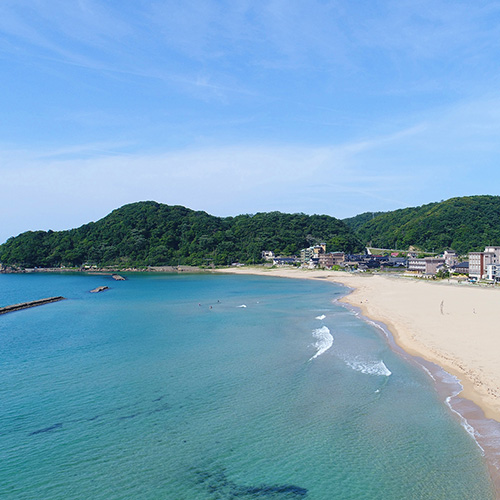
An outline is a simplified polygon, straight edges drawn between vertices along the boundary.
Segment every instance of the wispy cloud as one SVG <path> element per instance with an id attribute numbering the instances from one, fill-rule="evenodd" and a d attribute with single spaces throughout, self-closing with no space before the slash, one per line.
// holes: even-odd
<path id="1" fill-rule="evenodd" d="M 7 225 L 2 228 L 1 239 L 24 230 L 50 227 L 57 229 L 79 225 L 94 217 L 96 212 L 103 213 L 131 201 L 151 199 L 170 204 L 179 204 L 221 215 L 270 210 L 319 212 L 337 215 L 337 197 L 363 197 L 368 190 L 382 197 L 394 187 L 408 182 L 408 174 L 393 174 L 389 176 L 360 176 L 353 159 L 358 151 L 376 146 L 364 144 L 358 148 L 351 144 L 333 147 L 310 147 L 246 145 L 192 150 L 184 150 L 155 155 L 114 154 L 98 152 L 107 145 L 94 144 L 68 147 L 61 150 L 25 153 L 5 152 L 1 155 L 8 159 L 0 167 L 3 182 L 0 188 L 0 213 L 8 210 L 12 214 Z M 43 193 L 43 206 L 32 207 Z M 18 192 L 23 192 L 23 198 L 19 200 Z M 55 207 L 65 207 L 61 210 L 54 212 Z"/>
<path id="2" fill-rule="evenodd" d="M 221 215 L 273 210 L 328 214 L 342 218 L 366 211 L 388 210 L 463 194 L 488 192 L 491 185 L 483 180 L 496 174 L 498 156 L 500 152 L 496 132 L 500 127 L 500 98 L 470 101 L 438 111 L 413 124 L 384 135 L 377 134 L 342 143 L 320 146 L 280 144 L 247 144 L 191 148 L 148 154 L 129 152 L 127 143 L 94 143 L 71 145 L 51 150 L 21 151 L 2 149 L 1 158 L 0 212 L 10 214 L 0 239 L 28 229 L 72 227 L 104 215 L 113 208 L 132 201 L 151 199 L 170 204 L 179 204 Z"/>
<path id="3" fill-rule="evenodd" d="M 471 2 L 384 0 L 349 2 L 334 0 L 261 1 L 239 0 L 105 2 L 101 0 L 3 0 L 0 4 L 0 63 L 4 68 L 1 137 L 13 147 L 0 147 L 0 213 L 10 214 L 0 237 L 34 227 L 48 228 L 57 213 L 57 228 L 78 225 L 132 200 L 151 199 L 207 210 L 219 215 L 268 210 L 319 212 L 343 217 L 367 210 L 385 210 L 488 189 L 495 182 L 484 183 L 485 176 L 497 179 L 496 166 L 500 150 L 496 133 L 500 126 L 498 18 L 500 5 L 497 1 Z M 476 175 L 479 165 L 483 176 Z"/>

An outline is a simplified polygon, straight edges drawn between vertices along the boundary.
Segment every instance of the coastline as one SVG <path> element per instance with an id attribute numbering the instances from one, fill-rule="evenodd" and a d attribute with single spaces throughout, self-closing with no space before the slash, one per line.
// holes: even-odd
<path id="1" fill-rule="evenodd" d="M 500 346 L 500 336 L 495 333 L 496 313 L 500 297 L 500 291 L 496 290 L 445 282 L 433 282 L 376 274 L 353 274 L 335 271 L 248 267 L 215 270 L 217 272 L 327 281 L 347 287 L 346 295 L 338 300 L 360 314 L 365 319 L 384 331 L 392 347 L 421 366 L 434 381 L 437 391 L 453 413 L 457 415 L 462 425 L 476 441 L 484 453 L 499 499 L 500 495 L 500 366 L 497 356 Z"/>

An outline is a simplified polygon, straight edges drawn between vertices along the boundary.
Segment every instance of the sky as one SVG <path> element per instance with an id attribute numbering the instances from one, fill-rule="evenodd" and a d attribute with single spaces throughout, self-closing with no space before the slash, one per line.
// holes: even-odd
<path id="1" fill-rule="evenodd" d="M 69 229 L 100 218 L 124 204 L 145 200 L 186 207 L 220 216 L 273 211 L 329 215 L 344 218 L 371 211 L 387 211 L 467 195 L 500 194 L 500 2 L 476 0 L 252 0 L 0 0 L 0 242 L 27 230 Z"/>

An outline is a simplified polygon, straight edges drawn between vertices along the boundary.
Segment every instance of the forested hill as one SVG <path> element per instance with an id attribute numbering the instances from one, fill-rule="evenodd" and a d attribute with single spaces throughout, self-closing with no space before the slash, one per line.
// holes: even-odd
<path id="1" fill-rule="evenodd" d="M 206 265 L 212 262 L 219 265 L 235 262 L 260 262 L 262 250 L 272 250 L 275 254 L 290 255 L 296 254 L 303 248 L 321 242 L 326 242 L 328 251 L 358 251 L 362 249 L 360 242 L 346 225 L 338 219 L 324 215 L 287 214 L 276 212 L 221 218 L 180 206 L 171 206 L 149 201 L 130 204 L 115 210 L 101 220 L 67 231 L 44 231 L 26 232 L 10 239 L 0 247 L 0 262 L 6 265 L 18 264 L 27 267 L 79 266 L 85 263 L 100 265 L 132 266 L 161 265 Z"/>
<path id="2" fill-rule="evenodd" d="M 355 232 L 355 233 L 368 222 L 374 218 L 379 215 L 385 214 L 387 212 L 367 212 L 360 214 L 350 218 L 343 219 L 343 222 Z"/>
<path id="3" fill-rule="evenodd" d="M 470 251 L 482 251 L 486 245 L 500 245 L 500 196 L 484 196 L 456 197 L 439 203 L 432 203 L 418 207 L 401 209 L 395 211 L 375 214 L 367 213 L 348 219 L 343 220 L 365 244 L 371 243 L 373 247 L 406 249 L 410 246 L 414 246 L 423 251 L 438 252 L 451 248 L 460 253 L 464 254 Z"/>

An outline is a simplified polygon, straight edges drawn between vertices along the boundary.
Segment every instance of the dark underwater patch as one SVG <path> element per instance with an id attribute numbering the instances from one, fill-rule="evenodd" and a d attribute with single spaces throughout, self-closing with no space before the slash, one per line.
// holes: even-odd
<path id="1" fill-rule="evenodd" d="M 265 499 L 290 500 L 298 500 L 306 497 L 308 493 L 307 489 L 294 485 L 271 485 L 263 484 L 256 486 L 239 485 L 229 480 L 223 471 L 212 473 L 205 471 L 196 471 L 196 482 L 203 485 L 209 493 L 218 495 L 222 498 Z"/>
<path id="2" fill-rule="evenodd" d="M 66 420 L 64 424 L 79 424 L 85 422 L 92 422 L 102 418 L 111 417 L 116 418 L 116 420 L 121 421 L 129 420 L 141 416 L 146 416 L 165 411 L 170 410 L 171 406 L 166 402 L 161 403 L 163 404 L 150 405 L 154 407 L 152 409 L 134 412 L 127 415 L 117 416 L 116 414 L 124 410 L 133 410 L 133 408 L 138 406 L 138 404 L 122 405 L 92 416 Z M 28 435 L 31 436 L 50 432 L 59 429 L 63 427 L 63 423 L 61 422 L 50 426 L 30 432 Z M 154 403 L 159 403 L 165 398 L 165 394 L 151 401 Z"/>
<path id="3" fill-rule="evenodd" d="M 61 423 L 57 423 L 53 425 L 45 428 L 44 428 L 34 431 L 29 434 L 30 436 L 45 433 L 50 432 L 57 429 L 62 428 L 63 424 Z"/>

